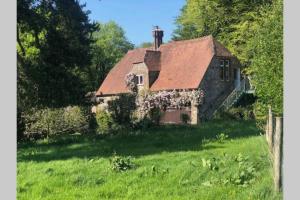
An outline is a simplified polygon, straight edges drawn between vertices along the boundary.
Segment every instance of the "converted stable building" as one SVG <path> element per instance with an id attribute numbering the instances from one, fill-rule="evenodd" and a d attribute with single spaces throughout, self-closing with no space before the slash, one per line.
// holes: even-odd
<path id="1" fill-rule="evenodd" d="M 196 124 L 199 120 L 211 118 L 216 109 L 221 105 L 232 92 L 239 89 L 241 84 L 240 67 L 239 61 L 220 43 L 211 36 L 212 35 L 190 40 L 174 41 L 162 45 L 163 32 L 158 26 L 153 30 L 154 42 L 154 46 L 150 48 L 140 48 L 128 51 L 126 55 L 112 68 L 98 90 L 96 96 L 104 99 L 104 103 L 108 101 L 119 94 L 129 92 L 124 80 L 127 74 L 132 73 L 136 74 L 138 78 L 138 90 L 148 90 L 154 92 L 164 90 L 179 90 L 202 89 L 205 95 L 203 103 L 196 108 L 176 109 L 167 109 L 161 119 L 161 123 L 181 123 L 180 115 L 183 113 L 190 115 L 191 123 Z"/>

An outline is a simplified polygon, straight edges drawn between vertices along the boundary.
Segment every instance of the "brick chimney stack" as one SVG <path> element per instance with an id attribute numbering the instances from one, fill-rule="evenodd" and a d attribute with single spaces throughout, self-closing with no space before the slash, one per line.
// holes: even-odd
<path id="1" fill-rule="evenodd" d="M 162 42 L 163 34 L 163 30 L 160 29 L 159 26 L 154 26 L 154 28 L 152 32 L 153 33 L 154 41 L 154 47 L 156 51 L 162 43 L 163 41 Z"/>

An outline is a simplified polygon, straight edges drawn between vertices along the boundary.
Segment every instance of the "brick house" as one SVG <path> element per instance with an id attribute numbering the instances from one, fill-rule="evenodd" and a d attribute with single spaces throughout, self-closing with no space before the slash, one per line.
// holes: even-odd
<path id="1" fill-rule="evenodd" d="M 102 99 L 105 103 L 118 95 L 122 93 L 128 93 L 124 79 L 128 73 L 135 73 L 138 77 L 138 90 L 148 90 L 154 92 L 164 90 L 202 89 L 205 95 L 203 103 L 199 106 L 179 110 L 173 109 L 168 109 L 162 116 L 161 123 L 181 123 L 180 115 L 183 113 L 189 114 L 192 124 L 198 123 L 199 119 L 202 120 L 211 118 L 214 112 L 231 93 L 236 88 L 240 87 L 241 76 L 240 75 L 240 64 L 236 57 L 231 54 L 225 47 L 211 36 L 212 35 L 190 40 L 178 41 L 162 44 L 163 32 L 158 26 L 153 30 L 154 42 L 154 46 L 150 48 L 140 48 L 128 51 L 126 55 L 112 68 L 96 93 L 97 97 Z"/>

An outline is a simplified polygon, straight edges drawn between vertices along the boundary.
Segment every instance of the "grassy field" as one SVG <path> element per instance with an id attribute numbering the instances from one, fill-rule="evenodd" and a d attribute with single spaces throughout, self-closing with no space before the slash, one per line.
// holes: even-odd
<path id="1" fill-rule="evenodd" d="M 34 200 L 39 199 L 53 199 L 57 200 L 80 199 L 167 199 L 236 200 L 282 199 L 282 195 L 274 195 L 272 173 L 266 142 L 255 127 L 255 123 L 250 121 L 212 121 L 196 126 L 167 126 L 137 132 L 104 137 L 85 137 L 78 135 L 63 137 L 49 141 L 39 141 L 33 144 L 18 144 L 17 183 L 17 195 L 18 199 Z M 111 169 L 110 159 L 115 151 L 118 156 L 131 156 L 135 168 L 122 172 L 116 172 Z M 216 139 L 219 133 L 224 133 L 229 136 L 226 140 Z"/>

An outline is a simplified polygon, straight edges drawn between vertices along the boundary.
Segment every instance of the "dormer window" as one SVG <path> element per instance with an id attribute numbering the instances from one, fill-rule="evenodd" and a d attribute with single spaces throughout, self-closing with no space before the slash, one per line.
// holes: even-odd
<path id="1" fill-rule="evenodd" d="M 221 59 L 220 61 L 219 72 L 219 76 L 221 80 L 225 80 L 229 81 L 230 75 L 230 61 L 228 60 Z"/>
<path id="2" fill-rule="evenodd" d="M 137 75 L 137 85 L 143 85 L 144 83 L 143 75 Z"/>

